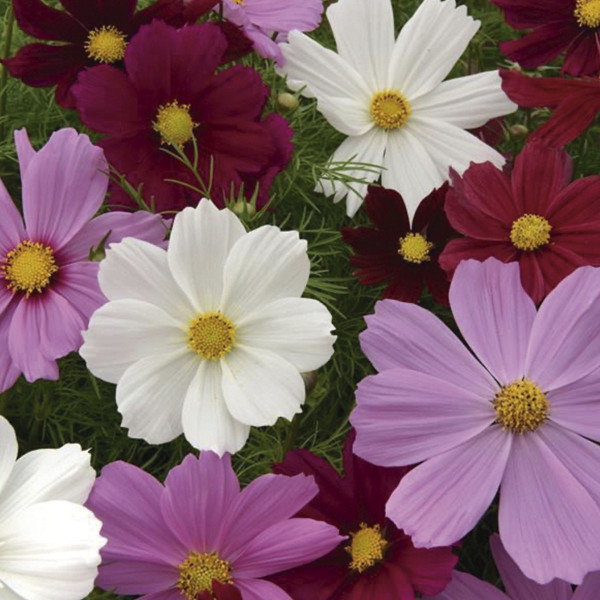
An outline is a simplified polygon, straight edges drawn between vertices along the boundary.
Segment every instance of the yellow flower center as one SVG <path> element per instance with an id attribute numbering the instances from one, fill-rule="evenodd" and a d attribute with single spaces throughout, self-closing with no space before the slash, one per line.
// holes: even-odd
<path id="1" fill-rule="evenodd" d="M 411 108 L 409 103 L 401 93 L 395 90 L 383 90 L 385 91 L 375 93 L 370 103 L 370 113 L 373 120 L 379 127 L 388 130 L 399 128 L 406 122 L 411 114 Z"/>
<path id="2" fill-rule="evenodd" d="M 216 552 L 199 554 L 195 552 L 191 552 L 188 558 L 178 566 L 179 574 L 179 579 L 176 586 L 188 600 L 195 600 L 200 593 L 206 591 L 212 592 L 213 581 L 217 581 L 224 584 L 229 584 L 233 583 L 231 576 L 231 565 L 229 561 L 221 559 Z"/>
<path id="3" fill-rule="evenodd" d="M 163 144 L 173 144 L 180 147 L 193 138 L 193 130 L 198 124 L 193 121 L 190 114 L 190 105 L 184 104 L 180 104 L 175 100 L 159 107 L 153 127 L 161 136 Z"/>
<path id="4" fill-rule="evenodd" d="M 579 26 L 593 28 L 600 26 L 600 0 L 577 0 L 576 6 L 574 14 L 578 22 Z"/>
<path id="5" fill-rule="evenodd" d="M 381 533 L 379 524 L 369 528 L 366 523 L 360 523 L 360 529 L 356 532 L 351 534 L 352 539 L 350 545 L 345 547 L 346 551 L 351 555 L 352 559 L 350 565 L 350 569 L 361 573 L 374 565 L 383 559 L 384 552 L 387 542 Z"/>
<path id="6" fill-rule="evenodd" d="M 548 221 L 542 216 L 531 214 L 525 214 L 513 222 L 511 229 L 510 236 L 511 241 L 516 248 L 522 251 L 533 251 L 546 245 L 550 239 L 550 234 L 552 227 Z"/>
<path id="7" fill-rule="evenodd" d="M 188 331 L 188 346 L 204 359 L 209 360 L 218 360 L 230 352 L 235 342 L 236 336 L 236 328 L 230 320 L 218 312 L 209 312 L 200 315 L 191 321 Z"/>
<path id="8" fill-rule="evenodd" d="M 496 413 L 497 421 L 506 429 L 516 433 L 522 434 L 529 431 L 535 431 L 545 420 L 548 414 L 550 404 L 546 396 L 536 384 L 525 378 L 502 387 L 496 394 L 493 403 Z"/>
<path id="9" fill-rule="evenodd" d="M 232 1 L 241 6 L 244 4 L 244 0 L 234 0 Z"/>
<path id="10" fill-rule="evenodd" d="M 60 269 L 56 264 L 53 251 L 49 246 L 36 242 L 24 240 L 16 248 L 8 252 L 0 269 L 9 290 L 25 292 L 27 298 L 34 292 L 40 292 L 49 285 L 52 277 Z"/>
<path id="11" fill-rule="evenodd" d="M 424 236 L 418 233 L 408 233 L 407 235 L 399 239 L 399 247 L 398 252 L 404 260 L 410 263 L 419 264 L 430 260 L 429 252 L 433 248 L 433 244 L 427 240 Z"/>
<path id="12" fill-rule="evenodd" d="M 111 25 L 93 29 L 89 34 L 87 40 L 84 45 L 88 57 L 101 63 L 113 63 L 123 59 L 125 54 L 125 50 L 127 45 L 126 39 L 126 35 Z"/>

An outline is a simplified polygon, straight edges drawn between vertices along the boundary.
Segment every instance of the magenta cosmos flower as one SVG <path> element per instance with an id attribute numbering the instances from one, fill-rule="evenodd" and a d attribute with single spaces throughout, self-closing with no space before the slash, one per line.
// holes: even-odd
<path id="1" fill-rule="evenodd" d="M 466 573 L 455 571 L 451 582 L 442 593 L 430 600 L 598 600 L 600 596 L 600 572 L 587 574 L 583 583 L 574 593 L 570 584 L 558 579 L 544 585 L 539 584 L 526 577 L 505 550 L 499 537 L 495 534 L 490 537 L 490 544 L 496 565 L 499 571 L 507 594 L 503 593 L 493 586 Z"/>
<path id="2" fill-rule="evenodd" d="M 143 595 L 143 600 L 192 600 L 213 598 L 215 593 L 223 600 L 235 599 L 234 586 L 244 600 L 292 600 L 281 588 L 263 578 L 277 572 L 309 562 L 327 553 L 342 540 L 336 528 L 316 520 L 292 517 L 317 494 L 318 489 L 312 477 L 301 475 L 294 477 L 268 474 L 260 477 L 241 491 L 228 454 L 221 458 L 210 452 L 202 452 L 199 459 L 189 454 L 181 464 L 170 471 L 164 485 L 139 468 L 120 461 L 104 467 L 86 504 L 103 523 L 102 535 L 109 540 L 102 552 L 103 560 L 96 583 L 102 588 L 126 595 Z"/>
<path id="3" fill-rule="evenodd" d="M 179 210 L 188 204 L 196 204 L 202 195 L 169 180 L 176 180 L 198 187 L 198 182 L 189 168 L 161 149 L 173 150 L 171 143 L 185 150 L 192 161 L 193 155 L 192 137 L 196 138 L 199 150 L 198 171 L 214 202 L 221 206 L 243 188 L 249 197 L 259 187 L 258 207 L 264 205 L 268 199 L 267 191 L 274 177 L 287 163 L 291 155 L 291 131 L 284 118 L 274 114 L 261 121 L 261 115 L 270 92 L 256 71 L 247 67 L 237 66 L 215 73 L 227 48 L 227 39 L 216 25 L 209 23 L 176 29 L 160 21 L 153 21 L 150 25 L 144 26 L 127 47 L 124 60 L 126 73 L 109 65 L 94 67 L 81 74 L 73 89 L 81 119 L 89 127 L 108 136 L 98 143 L 104 148 L 108 162 L 127 178 L 134 187 L 141 185 L 144 199 L 158 210 Z M 111 203 L 132 202 L 123 193 L 117 191 L 111 197 Z"/>
<path id="4" fill-rule="evenodd" d="M 417 594 L 434 594 L 446 588 L 457 560 L 450 547 L 429 549 L 415 548 L 406 534 L 397 528 L 385 515 L 385 505 L 390 495 L 409 469 L 405 467 L 395 468 L 378 467 L 364 461 L 351 453 L 355 437 L 351 431 L 343 448 L 344 478 L 327 461 L 304 449 L 288 452 L 283 463 L 274 466 L 275 472 L 291 476 L 301 473 L 314 476 L 320 492 L 298 515 L 330 523 L 350 537 L 326 556 L 310 564 L 274 576 L 272 580 L 290 593 L 294 600 L 361 600 L 365 598 L 380 600 L 414 600 Z"/>
<path id="5" fill-rule="evenodd" d="M 0 341 L 0 392 L 12 387 L 21 372 L 29 382 L 39 378 L 58 379 L 57 359 L 79 348 L 82 343 L 81 331 L 86 329 L 91 314 L 106 301 L 97 284 L 98 263 L 88 260 L 91 251 L 130 235 L 158 244 L 164 237 L 166 231 L 160 216 L 142 212 L 133 214 L 117 212 L 93 218 L 103 202 L 108 183 L 107 168 L 101 149 L 93 146 L 86 135 L 79 135 L 74 129 L 62 129 L 52 135 L 46 145 L 36 153 L 30 143 L 25 130 L 14 132 L 21 172 L 24 221 L 9 196 L 4 186 L 0 181 Z"/>
<path id="6" fill-rule="evenodd" d="M 459 265 L 450 288 L 450 304 L 458 327 L 480 363 L 441 320 L 416 305 L 389 300 L 380 301 L 360 338 L 363 350 L 380 373 L 363 380 L 357 387 L 357 406 L 350 418 L 357 432 L 356 454 L 381 466 L 402 466 L 424 461 L 404 477 L 386 505 L 386 515 L 420 547 L 443 546 L 459 540 L 476 525 L 500 489 L 499 528 L 505 548 L 527 576 L 542 584 L 556 578 L 579 584 L 587 572 L 600 569 L 600 447 L 589 440 L 600 441 L 600 268 L 580 267 L 553 290 L 537 312 L 533 302 L 521 287 L 518 264 L 504 264 L 492 258 L 482 263 L 468 259 Z"/>

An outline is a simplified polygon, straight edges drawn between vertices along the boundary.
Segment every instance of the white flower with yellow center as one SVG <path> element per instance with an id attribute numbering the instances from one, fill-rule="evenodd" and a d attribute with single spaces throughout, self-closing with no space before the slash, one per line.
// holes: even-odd
<path id="1" fill-rule="evenodd" d="M 377 169 L 352 168 L 351 162 L 381 166 L 381 180 L 384 187 L 396 190 L 402 195 L 411 217 L 422 199 L 447 179 L 450 166 L 460 174 L 473 162 L 489 161 L 500 167 L 505 161 L 499 153 L 465 130 L 479 127 L 493 118 L 513 112 L 517 108 L 501 89 L 501 80 L 496 70 L 444 81 L 481 24 L 469 17 L 465 6 L 456 7 L 455 0 L 425 0 L 395 39 L 393 14 L 390 0 L 340 0 L 328 8 L 327 16 L 335 37 L 338 54 L 325 48 L 298 31 L 290 33 L 288 43 L 281 46 L 287 63 L 280 70 L 288 79 L 288 86 L 308 97 L 317 97 L 319 109 L 332 126 L 349 137 L 341 144 L 330 159 L 332 166 L 351 178 L 372 182 L 380 177 Z M 367 184 L 322 178 L 316 190 L 333 196 L 336 203 L 347 195 L 347 214 L 352 217 L 362 203 Z"/>
<path id="2" fill-rule="evenodd" d="M 316 370 L 333 354 L 332 322 L 330 312 L 317 300 L 301 298 L 308 281 L 310 266 L 306 244 L 295 231 L 283 232 L 275 226 L 264 226 L 247 233 L 239 219 L 229 210 L 218 210 L 209 200 L 202 200 L 197 208 L 187 208 L 175 217 L 168 251 L 131 237 L 110 247 L 100 267 L 99 284 L 109 301 L 93 314 L 80 351 L 92 373 L 105 380 L 117 384 L 116 401 L 130 436 L 158 444 L 170 441 L 182 433 L 198 449 L 234 453 L 244 445 L 251 426 L 273 425 L 280 416 L 289 419 L 300 410 L 306 394 L 301 372 Z"/>

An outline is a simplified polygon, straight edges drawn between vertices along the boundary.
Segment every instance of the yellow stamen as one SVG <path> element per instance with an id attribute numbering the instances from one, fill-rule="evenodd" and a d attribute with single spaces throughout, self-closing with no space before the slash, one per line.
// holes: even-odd
<path id="1" fill-rule="evenodd" d="M 346 551 L 351 555 L 352 559 L 350 565 L 350 569 L 361 573 L 374 565 L 383 559 L 384 551 L 387 543 L 381 532 L 379 524 L 369 528 L 366 523 L 361 523 L 358 531 L 351 534 L 352 539 L 350 545 L 345 547 Z"/>
<path id="2" fill-rule="evenodd" d="M 215 580 L 224 584 L 229 584 L 233 583 L 231 576 L 231 562 L 221 559 L 216 552 L 199 554 L 195 552 L 191 552 L 188 558 L 178 566 L 179 574 L 179 579 L 176 586 L 187 600 L 196 600 L 198 595 L 202 592 L 207 591 L 212 592 L 212 585 Z"/>
<path id="3" fill-rule="evenodd" d="M 115 27 L 111 25 L 93 29 L 89 34 L 87 40 L 84 45 L 88 57 L 98 62 L 110 64 L 122 60 L 124 57 L 127 44 L 125 35 Z"/>
<path id="4" fill-rule="evenodd" d="M 399 239 L 399 247 L 398 252 L 404 260 L 410 263 L 419 264 L 430 260 L 429 254 L 434 245 L 419 233 L 408 233 L 407 235 Z"/>
<path id="5" fill-rule="evenodd" d="M 574 14 L 580 27 L 596 28 L 600 26 L 600 0 L 577 0 L 576 6 Z"/>
<path id="6" fill-rule="evenodd" d="M 513 222 L 510 233 L 510 237 L 511 241 L 516 248 L 522 251 L 534 251 L 548 244 L 552 227 L 548 221 L 543 217 L 535 214 L 525 214 Z"/>
<path id="7" fill-rule="evenodd" d="M 218 312 L 209 312 L 200 315 L 191 321 L 188 331 L 188 346 L 204 359 L 209 360 L 217 360 L 221 358 L 231 351 L 236 339 L 236 328 L 230 320 Z"/>
<path id="8" fill-rule="evenodd" d="M 60 269 L 56 264 L 52 248 L 41 243 L 24 240 L 15 248 L 7 253 L 3 264 L 0 268 L 9 290 L 24 292 L 28 298 L 34 291 L 39 293 L 50 284 L 52 276 Z"/>
<path id="9" fill-rule="evenodd" d="M 370 102 L 370 113 L 373 120 L 379 127 L 388 130 L 399 128 L 407 121 L 411 114 L 411 108 L 409 103 L 405 97 L 399 92 L 395 90 L 385 90 L 381 92 L 376 92 Z"/>
<path id="10" fill-rule="evenodd" d="M 234 0 L 232 1 L 241 6 L 244 4 L 244 0 Z"/>
<path id="11" fill-rule="evenodd" d="M 496 394 L 493 403 L 496 412 L 497 422 L 501 424 L 504 429 L 521 434 L 531 431 L 535 431 L 547 418 L 550 404 L 546 396 L 536 384 L 529 380 L 524 378 L 501 388 Z"/>
<path id="12" fill-rule="evenodd" d="M 180 147 L 193 138 L 193 129 L 199 124 L 192 121 L 190 113 L 190 105 L 184 104 L 180 104 L 175 100 L 159 107 L 153 127 L 161 136 L 163 144 L 173 144 Z"/>

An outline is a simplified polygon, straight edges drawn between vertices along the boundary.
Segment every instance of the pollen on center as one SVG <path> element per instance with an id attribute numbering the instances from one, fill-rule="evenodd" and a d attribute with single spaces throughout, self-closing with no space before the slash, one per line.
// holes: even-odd
<path id="1" fill-rule="evenodd" d="M 373 566 L 378 562 L 382 560 L 384 556 L 384 550 L 387 543 L 381 532 L 380 526 L 376 525 L 372 527 L 368 527 L 366 523 L 361 523 L 358 531 L 351 534 L 351 543 L 344 548 L 351 555 L 350 569 L 361 573 Z"/>
<path id="2" fill-rule="evenodd" d="M 190 322 L 188 330 L 188 346 L 202 358 L 206 360 L 219 360 L 231 351 L 234 345 L 236 338 L 236 327 L 228 318 L 218 312 L 208 312 L 198 316 Z"/>
<path id="3" fill-rule="evenodd" d="M 186 104 L 181 104 L 176 100 L 159 106 L 153 126 L 154 130 L 159 133 L 163 144 L 172 144 L 181 147 L 193 138 L 193 130 L 198 124 L 193 121 L 190 112 L 190 105 Z"/>
<path id="4" fill-rule="evenodd" d="M 229 584 L 233 583 L 231 576 L 231 562 L 221 559 L 216 552 L 206 553 L 200 554 L 195 552 L 191 552 L 188 558 L 178 566 L 179 574 L 178 582 L 176 586 L 187 600 L 196 600 L 199 594 L 206 591 L 213 592 L 213 581 L 217 581 L 224 584 Z"/>
<path id="5" fill-rule="evenodd" d="M 122 60 L 124 57 L 127 44 L 126 35 L 111 25 L 93 29 L 89 34 L 84 46 L 88 57 L 98 62 L 109 64 Z"/>
<path id="6" fill-rule="evenodd" d="M 515 433 L 521 434 L 534 431 L 545 421 L 548 415 L 550 404 L 544 392 L 533 382 L 524 378 L 503 387 L 497 392 L 493 401 L 493 405 L 496 411 L 496 420 L 503 428 Z"/>
<path id="7" fill-rule="evenodd" d="M 412 112 L 409 102 L 401 93 L 396 90 L 384 90 L 374 94 L 370 103 L 370 113 L 373 120 L 378 126 L 384 129 L 389 130 L 397 129 L 406 123 Z"/>
<path id="8" fill-rule="evenodd" d="M 34 242 L 30 240 L 24 240 L 15 248 L 7 253 L 0 270 L 8 289 L 14 292 L 23 292 L 28 297 L 35 292 L 40 293 L 50 284 L 53 277 L 59 269 L 52 248 L 39 242 Z"/>
<path id="9" fill-rule="evenodd" d="M 600 26 L 600 0 L 577 0 L 574 15 L 576 18 L 580 27 L 596 28 Z"/>
<path id="10" fill-rule="evenodd" d="M 398 254 L 407 262 L 415 264 L 419 264 L 430 260 L 430 252 L 434 245 L 426 239 L 422 234 L 416 233 L 408 233 L 407 235 L 399 239 L 399 245 Z"/>
<path id="11" fill-rule="evenodd" d="M 524 214 L 513 222 L 510 233 L 510 239 L 514 246 L 519 250 L 528 252 L 536 250 L 548 244 L 552 227 L 546 218 L 539 215 L 531 214 Z"/>

